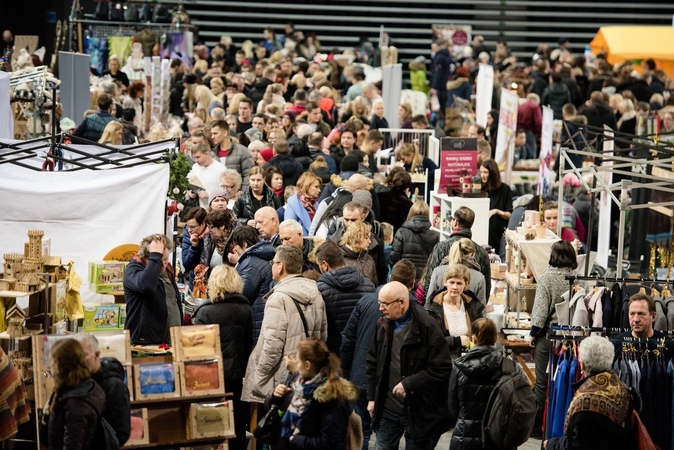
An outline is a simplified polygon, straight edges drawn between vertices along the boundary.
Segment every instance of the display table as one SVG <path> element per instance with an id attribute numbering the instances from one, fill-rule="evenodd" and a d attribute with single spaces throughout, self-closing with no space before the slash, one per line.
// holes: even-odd
<path id="1" fill-rule="evenodd" d="M 506 354 L 509 350 L 512 352 L 513 358 L 521 367 L 531 386 L 534 386 L 536 378 L 535 371 L 528 367 L 525 360 L 523 359 L 522 355 L 527 353 L 533 356 L 534 347 L 532 347 L 527 341 L 510 341 L 501 333 L 499 336 L 500 344 L 505 348 Z"/>

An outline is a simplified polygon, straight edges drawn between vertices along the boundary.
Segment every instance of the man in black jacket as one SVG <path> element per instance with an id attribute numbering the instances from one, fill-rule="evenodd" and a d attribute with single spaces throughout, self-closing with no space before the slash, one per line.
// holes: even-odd
<path id="1" fill-rule="evenodd" d="M 447 100 L 447 89 L 446 85 L 450 75 L 451 75 L 451 66 L 454 62 L 454 61 L 448 49 L 448 42 L 444 39 L 438 39 L 433 43 L 437 50 L 432 60 L 431 66 L 432 76 L 430 84 L 430 94 L 436 94 L 440 103 L 441 109 L 445 108 Z"/>
<path id="2" fill-rule="evenodd" d="M 296 161 L 289 153 L 290 149 L 288 142 L 284 140 L 277 140 L 273 146 L 273 152 L 274 156 L 262 167 L 266 169 L 272 166 L 277 167 L 283 174 L 283 187 L 291 186 L 295 185 L 302 174 L 304 170 L 301 164 Z"/>
<path id="3" fill-rule="evenodd" d="M 85 356 L 85 362 L 91 373 L 91 377 L 105 392 L 105 402 L 102 416 L 110 425 L 114 431 L 119 443 L 120 448 L 125 444 L 131 433 L 130 410 L 130 397 L 128 388 L 124 381 L 124 370 L 122 364 L 115 358 L 100 358 L 98 339 L 94 335 L 87 333 L 80 333 L 74 336 L 81 343 Z"/>
<path id="4" fill-rule="evenodd" d="M 409 291 L 402 283 L 394 281 L 381 288 L 378 297 L 379 310 L 385 315 L 377 324 L 376 332 L 368 353 L 366 365 L 368 404 L 367 408 L 372 417 L 372 428 L 377 434 L 377 450 L 398 449 L 400 439 L 405 433 L 408 448 L 431 450 L 441 434 L 449 429 L 448 392 L 448 382 L 452 367 L 450 352 L 437 322 L 410 302 Z"/>
<path id="5" fill-rule="evenodd" d="M 456 210 L 452 219 L 451 224 L 453 231 L 449 238 L 436 244 L 431 255 L 426 273 L 431 274 L 442 262 L 442 261 L 448 254 L 452 244 L 458 240 L 465 237 L 471 240 L 472 236 L 471 229 L 475 219 L 475 213 L 469 208 L 465 207 L 461 207 Z M 478 244 L 473 241 L 476 251 L 474 259 L 480 267 L 480 272 L 485 276 L 485 288 L 487 293 L 491 292 L 491 270 L 489 258 L 485 250 Z M 424 292 L 427 296 L 430 283 L 430 275 L 424 281 Z"/>
<path id="6" fill-rule="evenodd" d="M 360 299 L 351 313 L 343 333 L 342 343 L 340 349 L 340 359 L 343 375 L 359 388 L 360 394 L 359 398 L 354 405 L 354 409 L 361 418 L 363 431 L 363 443 L 362 450 L 368 450 L 370 437 L 372 433 L 371 424 L 371 417 L 367 409 L 367 383 L 364 369 L 369 349 L 374 337 L 378 322 L 382 315 L 379 309 L 378 297 L 381 286 L 377 292 L 366 294 Z M 390 282 L 397 281 L 404 285 L 411 291 L 415 285 L 416 270 L 414 264 L 406 260 L 401 260 L 392 267 Z M 410 301 L 414 303 L 415 297 L 410 292 Z"/>
<path id="7" fill-rule="evenodd" d="M 317 281 L 317 286 L 325 302 L 328 325 L 328 338 L 326 342 L 329 349 L 338 354 L 342 340 L 342 334 L 348 320 L 354 308 L 363 295 L 375 291 L 375 286 L 369 279 L 363 276 L 355 266 L 346 266 L 342 252 L 336 243 L 328 241 L 320 245 L 315 254 L 322 275 Z"/>

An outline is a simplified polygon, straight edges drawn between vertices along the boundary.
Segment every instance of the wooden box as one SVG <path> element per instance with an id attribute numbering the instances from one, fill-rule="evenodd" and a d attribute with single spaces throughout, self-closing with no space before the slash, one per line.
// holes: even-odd
<path id="1" fill-rule="evenodd" d="M 221 351 L 219 331 L 219 326 L 215 325 L 196 325 L 192 326 L 176 327 L 171 328 L 171 334 L 172 346 L 174 354 L 174 360 L 182 362 L 187 361 L 209 360 L 216 358 L 221 359 Z"/>
<path id="2" fill-rule="evenodd" d="M 128 389 L 130 397 L 130 401 L 134 401 L 134 396 L 135 394 L 133 386 L 134 386 L 133 365 L 129 364 L 123 366 L 124 372 L 124 382 Z"/>
<path id="3" fill-rule="evenodd" d="M 188 439 L 198 439 L 216 437 L 231 438 L 235 438 L 233 409 L 231 407 L 231 402 L 226 401 L 215 403 L 194 403 L 190 405 L 187 422 L 187 435 Z"/>
<path id="4" fill-rule="evenodd" d="M 131 409 L 131 434 L 128 441 L 125 443 L 124 447 L 130 447 L 149 444 L 149 429 L 148 412 L 147 408 L 141 408 L 139 409 Z"/>
<path id="5" fill-rule="evenodd" d="M 224 396 L 225 390 L 223 364 L 221 358 L 207 361 L 189 361 L 176 363 L 180 368 L 180 382 L 182 396 L 186 397 L 222 394 Z"/>
<path id="6" fill-rule="evenodd" d="M 91 333 L 98 339 L 100 354 L 101 358 L 106 357 L 113 357 L 120 361 L 124 365 L 133 363 L 132 362 L 130 336 L 130 330 L 120 330 L 122 331 L 106 332 L 97 332 Z"/>
<path id="7" fill-rule="evenodd" d="M 135 395 L 134 397 L 136 401 L 142 400 L 161 399 L 174 399 L 180 397 L 180 379 L 179 367 L 173 363 L 165 363 L 161 364 L 140 364 L 135 366 L 133 370 L 134 379 L 133 384 Z M 164 388 L 154 388 L 155 392 L 148 392 L 148 388 L 153 385 L 166 387 Z"/>

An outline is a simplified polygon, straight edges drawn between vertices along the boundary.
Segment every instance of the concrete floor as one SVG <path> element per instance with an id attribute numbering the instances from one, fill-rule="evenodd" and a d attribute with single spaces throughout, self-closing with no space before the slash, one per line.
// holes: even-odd
<path id="1" fill-rule="evenodd" d="M 532 438 L 524 444 L 517 449 L 519 450 L 540 450 L 541 446 L 541 440 Z M 446 432 L 441 438 L 436 447 L 436 450 L 445 450 L 449 449 L 449 445 L 451 434 L 451 432 Z M 373 439 L 370 440 L 369 445 L 369 449 L 373 450 L 376 437 L 373 433 Z M 404 437 L 401 440 L 399 447 L 399 450 L 405 450 L 405 442 Z"/>

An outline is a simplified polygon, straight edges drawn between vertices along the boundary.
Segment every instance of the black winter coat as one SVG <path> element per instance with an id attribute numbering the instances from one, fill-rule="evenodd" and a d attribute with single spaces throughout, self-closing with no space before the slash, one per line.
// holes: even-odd
<path id="1" fill-rule="evenodd" d="M 167 336 L 168 310 L 166 303 L 166 295 L 164 283 L 160 279 L 160 274 L 163 265 L 162 260 L 163 254 L 153 251 L 145 264 L 134 258 L 127 265 L 124 278 L 124 293 L 127 306 L 127 315 L 124 328 L 130 330 L 132 343 L 143 345 L 152 345 L 166 343 L 163 339 Z M 172 271 L 168 274 L 174 288 L 182 323 L 183 311 L 177 286 Z"/>
<path id="2" fill-rule="evenodd" d="M 390 223 L 394 228 L 394 234 L 400 228 L 405 221 L 413 202 L 408 197 L 405 192 L 395 189 L 378 194 L 380 205 L 380 210 L 379 221 Z"/>
<path id="3" fill-rule="evenodd" d="M 440 328 L 434 320 L 420 308 L 411 306 L 412 316 L 408 331 L 400 352 L 400 364 L 402 381 L 406 394 L 404 401 L 406 417 L 408 421 L 411 438 L 416 441 L 436 438 L 449 429 L 449 413 L 447 405 L 449 378 L 452 367 L 451 357 Z M 368 353 L 366 368 L 368 401 L 375 401 L 375 408 L 371 427 L 376 433 L 382 416 L 384 401 L 387 395 L 391 348 L 395 323 L 383 318 L 378 323 L 374 339 Z"/>
<path id="4" fill-rule="evenodd" d="M 120 447 L 124 445 L 128 439 L 131 431 L 130 412 L 130 397 L 128 388 L 124 381 L 124 370 L 122 364 L 115 358 L 100 358 L 101 369 L 96 373 L 90 376 L 103 390 L 105 394 L 105 403 L 103 411 L 103 416 L 113 429 L 119 442 Z"/>
<path id="5" fill-rule="evenodd" d="M 242 225 L 246 225 L 248 221 L 254 219 L 254 215 L 259 208 L 255 208 L 253 201 L 252 187 L 243 192 L 233 205 L 233 212 L 237 219 Z M 274 192 L 265 185 L 263 189 L 263 198 L 260 202 L 260 208 L 267 206 L 271 206 L 275 210 L 282 206 L 280 199 Z"/>
<path id="6" fill-rule="evenodd" d="M 428 260 L 433 251 L 434 246 L 439 242 L 439 234 L 430 230 L 431 223 L 427 216 L 417 215 L 404 222 L 395 234 L 392 246 L 391 255 L 391 263 L 392 265 L 403 259 L 407 259 L 413 262 L 416 268 L 416 280 L 419 281 Z"/>
<path id="7" fill-rule="evenodd" d="M 215 324 L 219 325 L 222 356 L 224 372 L 227 379 L 233 379 L 242 380 L 244 376 L 249 357 L 253 347 L 253 315 L 249 302 L 243 295 L 234 293 L 226 293 L 223 298 L 219 298 L 214 302 L 203 303 L 196 311 L 193 318 L 194 325 L 205 324 Z"/>
<path id="8" fill-rule="evenodd" d="M 461 357 L 455 360 L 449 384 L 449 407 L 452 418 L 455 423 L 450 443 L 450 450 L 478 450 L 492 448 L 483 446 L 482 439 L 482 420 L 490 396 L 501 375 L 502 353 L 491 346 L 477 346 Z"/>
<path id="9" fill-rule="evenodd" d="M 283 186 L 284 190 L 288 186 L 292 186 L 296 185 L 298 180 L 304 171 L 304 169 L 301 164 L 288 154 L 278 154 L 269 160 L 262 168 L 266 169 L 272 166 L 276 167 L 281 170 L 283 177 Z"/>
<path id="10" fill-rule="evenodd" d="M 377 285 L 384 284 L 388 277 L 388 265 L 384 251 L 384 246 L 383 242 L 375 233 L 371 233 L 371 241 L 367 252 L 372 258 L 374 262 L 377 275 Z M 343 227 L 337 229 L 337 231 L 328 237 L 328 240 L 332 241 L 338 244 L 344 232 Z"/>
<path id="11" fill-rule="evenodd" d="M 425 307 L 431 317 L 436 320 L 440 327 L 447 343 L 450 351 L 462 348 L 460 336 L 451 336 L 445 325 L 443 304 L 435 302 L 436 296 L 444 296 L 448 289 L 444 287 L 433 293 L 431 297 L 432 301 L 428 302 Z M 464 305 L 465 309 L 468 314 L 471 323 L 484 316 L 485 306 L 479 300 L 471 290 L 464 290 Z"/>
<path id="12" fill-rule="evenodd" d="M 102 388 L 93 380 L 89 379 L 80 384 L 70 388 L 63 389 L 56 398 L 56 405 L 52 407 L 48 426 L 49 450 L 95 450 L 94 438 L 99 416 L 102 412 L 105 401 L 105 395 Z"/>
<path id="13" fill-rule="evenodd" d="M 317 281 L 317 286 L 325 303 L 326 313 L 328 324 L 328 338 L 326 343 L 329 349 L 338 354 L 342 341 L 342 335 L 347 322 L 354 308 L 363 295 L 374 292 L 375 286 L 372 281 L 365 277 L 353 266 L 346 266 L 324 273 Z"/>
<path id="14" fill-rule="evenodd" d="M 254 326 L 253 337 L 253 344 L 254 346 L 260 333 L 264 312 L 265 303 L 263 297 L 270 291 L 270 285 L 273 280 L 271 267 L 269 261 L 272 260 L 275 254 L 275 248 L 269 241 L 263 240 L 246 249 L 239 259 L 236 269 L 242 279 L 244 287 L 243 295 L 252 306 Z"/>
<path id="15" fill-rule="evenodd" d="M 354 385 L 341 377 L 337 381 L 326 381 L 314 391 L 297 434 L 293 437 L 292 441 L 284 440 L 274 447 L 278 450 L 341 450 L 347 448 L 346 440 L 349 417 L 353 409 L 352 403 L 358 399 L 359 391 Z M 269 396 L 264 403 L 268 410 L 273 402 L 284 411 L 290 406 L 293 396 L 292 391 L 281 398 Z M 300 375 L 296 374 L 290 384 L 294 384 Z"/>
<path id="16" fill-rule="evenodd" d="M 563 120 L 562 111 L 563 105 L 572 101 L 571 94 L 567 86 L 560 82 L 550 84 L 545 90 L 541 99 L 541 105 L 548 106 L 553 110 L 554 120 Z"/>

